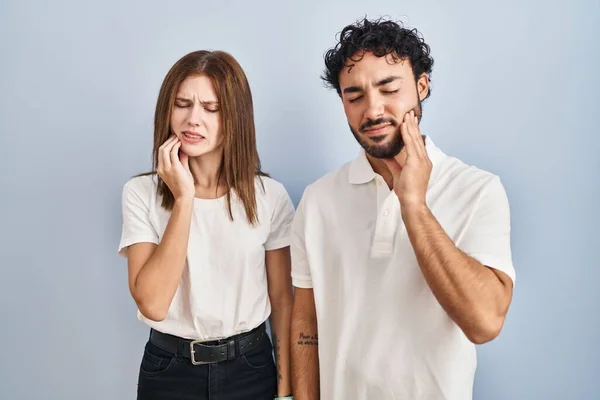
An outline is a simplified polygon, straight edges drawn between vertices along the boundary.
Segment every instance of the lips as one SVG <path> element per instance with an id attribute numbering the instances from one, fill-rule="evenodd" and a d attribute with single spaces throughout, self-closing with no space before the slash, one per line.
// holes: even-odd
<path id="1" fill-rule="evenodd" d="M 364 135 L 378 135 L 382 133 L 387 128 L 392 126 L 391 122 L 386 124 L 383 124 L 375 126 L 370 127 L 367 129 L 363 130 Z"/>
<path id="2" fill-rule="evenodd" d="M 188 131 L 184 131 L 181 135 L 181 140 L 186 143 L 190 144 L 194 144 L 202 142 L 206 139 L 204 136 L 196 132 Z"/>
<path id="3" fill-rule="evenodd" d="M 184 136 L 189 138 L 192 139 L 204 139 L 204 136 L 203 136 L 198 133 L 189 131 L 186 131 L 182 133 Z"/>

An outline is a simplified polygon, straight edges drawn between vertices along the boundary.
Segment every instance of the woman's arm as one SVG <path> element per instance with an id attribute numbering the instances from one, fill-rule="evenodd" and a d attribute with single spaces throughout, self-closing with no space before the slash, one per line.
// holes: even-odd
<path id="1" fill-rule="evenodd" d="M 175 137 L 171 137 L 159 149 L 157 173 L 165 182 L 170 189 L 175 199 L 171 215 L 162 239 L 158 245 L 154 243 L 138 243 L 130 246 L 127 251 L 128 257 L 129 285 L 130 291 L 141 313 L 146 317 L 155 321 L 162 321 L 166 316 L 176 290 L 180 283 L 187 255 L 187 251 L 195 191 L 194 180 L 189 167 L 189 158 L 186 154 L 178 155 L 182 143 Z"/>
<path id="2" fill-rule="evenodd" d="M 155 321 L 160 321 L 165 318 L 176 290 L 181 280 L 186 258 L 193 203 L 193 199 L 185 201 L 176 201 L 164 235 L 159 245 L 152 243 L 138 243 L 128 247 L 128 259 L 129 285 L 130 291 L 140 311 L 145 317 Z"/>

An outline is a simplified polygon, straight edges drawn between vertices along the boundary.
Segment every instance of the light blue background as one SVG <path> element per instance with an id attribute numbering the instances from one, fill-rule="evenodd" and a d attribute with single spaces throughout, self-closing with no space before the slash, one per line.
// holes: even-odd
<path id="1" fill-rule="evenodd" d="M 343 26 L 363 16 L 389 15 L 419 29 L 431 46 L 435 60 L 432 97 L 425 103 L 423 129 L 444 151 L 501 176 L 512 206 L 514 259 L 517 270 L 516 294 L 503 332 L 496 341 L 480 347 L 474 398 L 483 400 L 600 399 L 600 347 L 598 201 L 600 193 L 600 111 L 600 1 L 506 1 L 491 5 L 476 1 L 303 1 L 288 5 L 279 1 L 43 1 L 5 0 L 0 3 L 0 269 L 0 399 L 134 399 L 139 360 L 148 330 L 135 319 L 135 307 L 128 292 L 125 260 L 116 255 L 121 226 L 120 197 L 122 184 L 132 175 L 150 168 L 153 112 L 159 86 L 169 67 L 183 54 L 202 47 L 230 51 L 244 67 L 254 92 L 259 148 L 265 168 L 286 185 L 296 204 L 306 184 L 355 156 L 358 147 L 348 129 L 337 94 L 325 89 L 319 79 L 325 53 Z"/>

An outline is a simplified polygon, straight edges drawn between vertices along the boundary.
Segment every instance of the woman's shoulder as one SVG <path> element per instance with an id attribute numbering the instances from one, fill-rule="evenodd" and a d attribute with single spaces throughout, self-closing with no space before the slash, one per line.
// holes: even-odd
<path id="1" fill-rule="evenodd" d="M 135 176 L 126 181 L 123 187 L 123 192 L 124 196 L 129 194 L 138 196 L 143 199 L 147 199 L 157 192 L 157 183 L 156 174 L 152 173 L 147 174 L 143 174 Z"/>
<path id="2" fill-rule="evenodd" d="M 271 198 L 276 199 L 282 196 L 287 196 L 288 192 L 283 183 L 271 177 L 265 176 L 257 176 L 255 181 L 256 187 L 256 192 L 257 196 L 266 196 Z"/>

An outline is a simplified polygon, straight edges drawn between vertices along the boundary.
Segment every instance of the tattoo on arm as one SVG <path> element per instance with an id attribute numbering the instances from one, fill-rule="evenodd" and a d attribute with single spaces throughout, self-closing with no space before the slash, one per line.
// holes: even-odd
<path id="1" fill-rule="evenodd" d="M 300 334 L 297 341 L 297 345 L 306 346 L 318 346 L 318 334 L 316 333 L 312 335 L 307 335 L 303 333 L 300 333 Z"/>
<path id="2" fill-rule="evenodd" d="M 276 362 L 277 372 L 277 377 L 280 382 L 282 379 L 281 369 L 280 360 L 280 343 L 278 338 L 276 334 L 273 334 L 274 349 Z"/>

